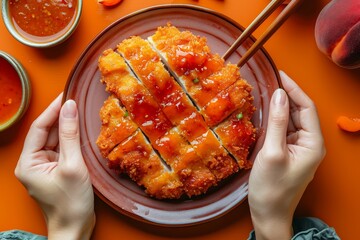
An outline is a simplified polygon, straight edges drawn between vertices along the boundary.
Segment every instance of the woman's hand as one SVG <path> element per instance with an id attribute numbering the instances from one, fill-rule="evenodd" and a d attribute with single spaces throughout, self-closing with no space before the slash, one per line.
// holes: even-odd
<path id="1" fill-rule="evenodd" d="M 88 171 L 82 156 L 80 146 L 78 113 L 75 101 L 69 100 L 61 107 L 62 93 L 50 105 L 33 123 L 29 131 L 24 144 L 23 150 L 14 173 L 27 189 L 30 195 L 38 202 L 44 213 L 48 229 L 48 235 L 49 239 L 89 239 L 91 235 L 95 222 L 94 205 L 94 196 Z"/>
<path id="2" fill-rule="evenodd" d="M 280 73 L 284 90 L 280 89 L 276 90 L 271 100 L 268 124 L 264 145 L 259 152 L 250 175 L 249 186 L 249 193 L 248 197 L 252 219 L 255 231 L 256 239 L 275 239 L 279 240 L 284 239 L 289 240 L 292 235 L 292 220 L 295 209 L 299 202 L 307 186 L 312 179 L 318 166 L 325 155 L 325 151 L 324 142 L 315 105 L 309 97 L 284 72 Z"/>

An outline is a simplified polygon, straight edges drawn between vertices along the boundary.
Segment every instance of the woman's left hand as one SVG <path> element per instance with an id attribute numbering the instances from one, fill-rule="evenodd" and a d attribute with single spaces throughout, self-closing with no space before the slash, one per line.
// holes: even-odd
<path id="1" fill-rule="evenodd" d="M 60 94 L 38 118 L 33 123 L 27 135 L 22 152 L 15 171 L 15 175 L 23 184 L 27 189 L 30 195 L 38 202 L 44 213 L 48 228 L 48 235 L 49 239 L 89 239 L 91 235 L 95 222 L 94 205 L 94 197 L 91 183 L 88 171 L 83 159 L 80 147 L 79 126 L 78 114 L 76 104 L 73 100 L 67 100 L 61 108 L 61 102 L 62 94 Z"/>

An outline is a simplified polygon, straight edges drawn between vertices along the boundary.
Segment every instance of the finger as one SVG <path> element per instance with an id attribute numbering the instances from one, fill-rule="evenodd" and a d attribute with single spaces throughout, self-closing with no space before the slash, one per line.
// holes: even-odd
<path id="1" fill-rule="evenodd" d="M 47 141 L 50 129 L 58 119 L 59 113 L 61 106 L 62 92 L 45 110 L 33 123 L 30 128 L 25 140 L 23 149 L 23 153 L 33 153 L 41 150 L 45 145 Z"/>
<path id="2" fill-rule="evenodd" d="M 295 104 L 290 100 L 292 99 L 289 99 L 290 113 L 288 127 L 288 134 L 296 132 L 297 130 L 294 116 L 291 114 L 292 112 L 291 110 L 293 105 Z"/>
<path id="3" fill-rule="evenodd" d="M 274 93 L 271 99 L 270 106 L 268 123 L 265 141 L 264 143 L 264 147 L 270 150 L 271 148 L 273 152 L 283 151 L 286 144 L 286 138 L 288 126 L 289 114 L 289 105 L 287 96 L 284 90 L 278 88 Z"/>
<path id="4" fill-rule="evenodd" d="M 59 120 L 59 132 L 60 154 L 60 163 L 69 166 L 76 166 L 79 162 L 78 160 L 82 158 L 80 146 L 79 125 L 77 107 L 75 101 L 71 100 L 67 100 L 64 104 L 61 110 Z"/>
<path id="5" fill-rule="evenodd" d="M 53 150 L 55 151 L 57 147 L 59 142 L 59 138 L 58 135 L 59 133 L 58 122 L 56 122 L 49 132 L 47 140 L 44 147 L 43 148 L 47 150 Z"/>
<path id="6" fill-rule="evenodd" d="M 302 90 L 295 82 L 295 81 L 290 78 L 285 72 L 281 71 L 279 71 L 283 87 L 292 101 L 293 101 L 295 105 L 305 107 L 311 107 L 312 103 L 311 99 L 305 94 Z"/>
<path id="7" fill-rule="evenodd" d="M 313 102 L 302 90 L 291 78 L 284 73 L 285 72 L 280 71 L 281 80 L 285 91 L 286 91 L 292 102 L 290 110 L 292 118 L 294 125 L 297 129 L 301 129 L 313 133 L 321 133 L 320 126 L 317 111 L 315 106 Z"/>
<path id="8" fill-rule="evenodd" d="M 48 162 L 57 162 L 59 157 L 59 154 L 57 152 L 50 150 L 46 150 L 45 149 L 44 154 L 46 154 L 46 158 Z"/>
<path id="9" fill-rule="evenodd" d="M 291 132 L 289 133 L 288 131 L 287 136 L 287 144 L 294 145 L 296 145 L 299 138 L 299 132 L 297 131 L 293 132 Z"/>
<path id="10" fill-rule="evenodd" d="M 299 129 L 301 129 L 301 124 L 299 120 L 300 120 L 300 113 L 301 107 L 300 107 L 297 105 L 290 99 L 290 118 L 292 119 L 293 125 L 293 126 L 296 132 Z"/>

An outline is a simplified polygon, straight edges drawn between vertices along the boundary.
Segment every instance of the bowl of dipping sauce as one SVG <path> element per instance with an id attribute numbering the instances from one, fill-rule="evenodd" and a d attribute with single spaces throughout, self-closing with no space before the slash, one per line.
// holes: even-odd
<path id="1" fill-rule="evenodd" d="M 5 25 L 10 33 L 19 41 L 24 44 L 33 47 L 43 48 L 55 46 L 65 41 L 75 30 L 79 22 L 82 10 L 82 0 L 2 0 L 2 14 Z"/>
<path id="2" fill-rule="evenodd" d="M 31 95 L 31 91 L 29 81 L 26 73 L 21 64 L 14 58 L 8 54 L 4 52 L 0 51 L 0 132 L 7 129 L 20 120 L 26 111 L 29 105 Z"/>

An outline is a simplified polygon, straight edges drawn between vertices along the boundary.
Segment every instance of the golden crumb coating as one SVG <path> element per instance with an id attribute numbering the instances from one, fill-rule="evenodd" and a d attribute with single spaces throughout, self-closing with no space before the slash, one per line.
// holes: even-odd
<path id="1" fill-rule="evenodd" d="M 96 143 L 98 146 L 103 157 L 107 157 L 111 150 L 117 145 L 132 134 L 138 128 L 136 124 L 128 117 L 128 112 L 121 107 L 118 99 L 112 94 L 104 103 L 100 111 L 100 117 L 102 121 L 102 124 L 100 133 Z"/>
<path id="2" fill-rule="evenodd" d="M 146 39 L 136 36 L 129 37 L 118 44 L 115 50 L 111 49 L 105 50 L 99 58 L 98 64 L 101 75 L 100 81 L 106 85 L 106 90 L 110 95 L 100 110 L 101 127 L 99 136 L 96 142 L 103 157 L 107 159 L 109 167 L 120 174 L 127 175 L 140 186 L 152 197 L 159 199 L 177 199 L 185 196 L 189 198 L 204 194 L 211 188 L 217 186 L 219 182 L 244 169 L 250 168 L 252 164 L 248 159 L 251 148 L 256 139 L 256 129 L 251 121 L 255 108 L 253 104 L 252 87 L 246 80 L 241 78 L 239 68 L 235 65 L 226 62 L 217 54 L 211 53 L 206 38 L 195 35 L 189 31 L 182 31 L 169 24 L 167 26 L 159 27 L 154 34 Z"/>
<path id="3" fill-rule="evenodd" d="M 120 171 L 126 174 L 139 185 L 145 187 L 149 195 L 161 198 L 179 198 L 183 193 L 183 185 L 174 173 L 169 171 L 162 163 L 160 158 L 154 151 L 139 129 L 131 136 L 114 148 L 114 150 L 107 156 L 112 166 L 117 165 Z M 164 181 L 163 176 L 167 176 L 168 181 Z"/>

